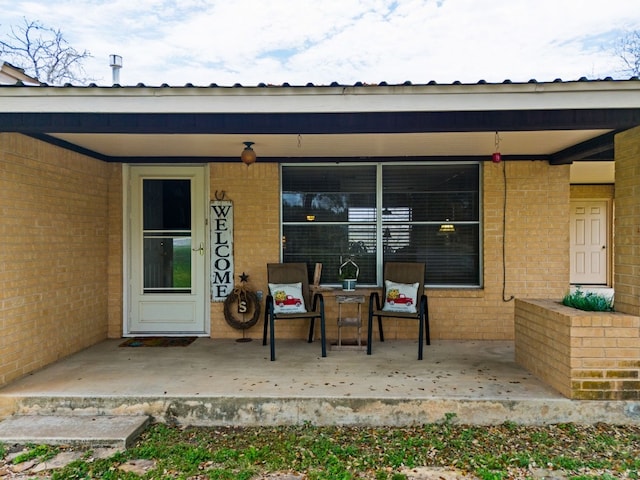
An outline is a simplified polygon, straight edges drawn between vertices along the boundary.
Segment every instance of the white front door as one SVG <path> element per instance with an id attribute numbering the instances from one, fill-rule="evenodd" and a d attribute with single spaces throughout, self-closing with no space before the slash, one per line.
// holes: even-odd
<path id="1" fill-rule="evenodd" d="M 207 317 L 208 283 L 206 279 L 206 203 L 205 180 L 206 166 L 142 166 L 130 168 L 129 183 L 130 226 L 129 231 L 128 305 L 125 334 L 205 334 L 207 330 Z"/>
<path id="2" fill-rule="evenodd" d="M 608 263 L 608 206 L 606 201 L 584 201 L 571 201 L 571 215 L 570 219 L 571 227 L 570 239 L 571 257 L 570 264 L 571 270 L 570 283 L 576 285 L 606 285 L 608 277 L 607 267 Z"/>

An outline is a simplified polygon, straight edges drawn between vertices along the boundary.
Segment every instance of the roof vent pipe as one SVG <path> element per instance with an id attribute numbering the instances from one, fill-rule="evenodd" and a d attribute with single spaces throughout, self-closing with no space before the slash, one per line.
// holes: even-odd
<path id="1" fill-rule="evenodd" d="M 109 55 L 110 65 L 112 69 L 112 83 L 115 85 L 120 83 L 120 78 L 119 73 L 122 66 L 122 57 L 118 55 L 113 54 Z"/>

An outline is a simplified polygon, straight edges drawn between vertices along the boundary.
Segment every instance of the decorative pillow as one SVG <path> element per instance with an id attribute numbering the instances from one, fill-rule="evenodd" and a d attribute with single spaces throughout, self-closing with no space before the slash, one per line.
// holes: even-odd
<path id="1" fill-rule="evenodd" d="M 417 300 L 418 283 L 408 284 L 396 283 L 385 279 L 385 285 L 386 297 L 384 300 L 383 310 L 392 312 L 415 313 L 417 312 L 416 306 Z"/>
<path id="2" fill-rule="evenodd" d="M 275 284 L 269 283 L 269 289 L 274 301 L 274 313 L 301 313 L 306 311 L 303 294 L 302 293 L 302 282 L 287 284 Z"/>

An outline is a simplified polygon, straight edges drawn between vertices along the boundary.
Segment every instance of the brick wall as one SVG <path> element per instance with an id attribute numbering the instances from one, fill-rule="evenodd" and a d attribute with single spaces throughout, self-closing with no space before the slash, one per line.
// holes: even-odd
<path id="1" fill-rule="evenodd" d="M 123 331 L 123 205 L 123 165 L 114 163 L 107 166 L 109 175 L 108 180 L 108 269 L 108 338 L 121 338 Z"/>
<path id="2" fill-rule="evenodd" d="M 568 398 L 576 399 L 619 400 L 640 400 L 640 317 L 616 312 L 586 312 L 563 306 L 558 301 L 546 300 L 516 300 L 515 321 L 515 345 L 516 361 Z"/>
<path id="3" fill-rule="evenodd" d="M 549 166 L 547 162 L 507 162 L 497 164 L 485 163 L 483 167 L 483 215 L 484 227 L 483 238 L 484 288 L 467 290 L 428 290 L 432 315 L 432 338 L 453 339 L 513 339 L 513 298 L 529 298 L 542 297 L 559 298 L 566 292 L 569 282 L 569 166 Z M 506 187 L 506 229 L 503 229 L 503 220 L 505 183 Z M 504 257 L 507 261 L 503 264 L 503 238 L 505 242 Z"/>
<path id="4" fill-rule="evenodd" d="M 106 338 L 107 332 L 107 274 L 109 226 L 108 206 L 109 169 L 105 163 L 17 134 L 0 133 L 0 385 Z"/>
<path id="5" fill-rule="evenodd" d="M 249 275 L 249 288 L 266 292 L 267 280 L 266 263 L 279 261 L 280 230 L 279 221 L 279 166 L 275 163 L 268 163 L 259 161 L 249 167 L 240 162 L 234 163 L 210 163 L 210 183 L 211 201 L 215 198 L 216 190 L 219 196 L 223 190 L 227 199 L 233 201 L 234 209 L 234 241 L 235 283 L 239 283 L 239 276 L 243 271 Z M 211 303 L 211 335 L 215 338 L 240 338 L 244 333 L 228 325 L 223 314 L 223 303 Z M 276 335 L 300 337 L 298 329 L 303 327 L 300 321 L 280 326 Z M 247 337 L 262 338 L 262 315 L 258 324 L 244 332 Z"/>
<path id="6" fill-rule="evenodd" d="M 615 300 L 616 310 L 640 316 L 640 207 L 640 141 L 640 126 L 615 136 L 615 159 L 616 167 L 615 171 L 616 193 L 614 272 Z"/>
<path id="7" fill-rule="evenodd" d="M 510 280 L 508 284 L 517 298 L 558 298 L 565 294 L 569 281 L 569 215 L 570 211 L 569 166 L 549 166 L 547 162 L 518 162 L 509 164 L 508 177 L 512 187 L 508 193 L 509 203 L 507 227 L 507 275 Z"/>
<path id="8" fill-rule="evenodd" d="M 590 184 L 586 185 L 570 185 L 570 196 L 572 200 L 587 199 L 614 199 L 615 186 L 611 184 L 605 184 L 599 185 Z"/>

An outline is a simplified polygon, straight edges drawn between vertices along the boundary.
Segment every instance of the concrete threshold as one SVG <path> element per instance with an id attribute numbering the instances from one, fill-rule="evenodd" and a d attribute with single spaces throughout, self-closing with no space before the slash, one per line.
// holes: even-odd
<path id="1" fill-rule="evenodd" d="M 149 424 L 149 416 L 88 416 L 78 415 L 70 416 L 48 415 L 44 416 L 32 415 L 18 415 L 6 419 L 0 423 L 0 443 L 11 444 L 81 445 L 96 447 L 105 447 L 128 448 Z"/>

